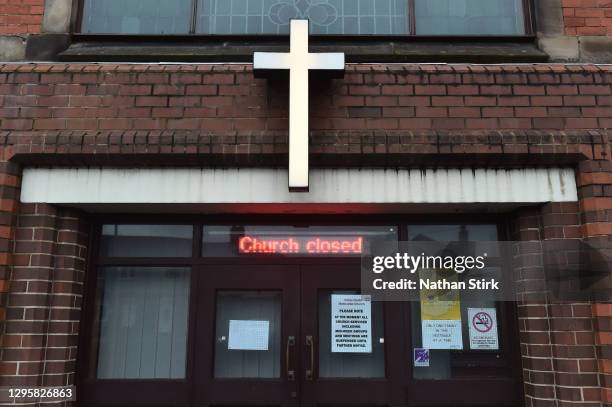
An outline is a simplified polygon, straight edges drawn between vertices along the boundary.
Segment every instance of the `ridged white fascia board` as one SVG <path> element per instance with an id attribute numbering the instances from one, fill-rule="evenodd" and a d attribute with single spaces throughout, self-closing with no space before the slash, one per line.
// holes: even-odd
<path id="1" fill-rule="evenodd" d="M 574 170 L 570 168 L 475 169 L 310 169 L 310 193 L 288 192 L 287 169 L 242 168 L 26 168 L 23 175 L 21 201 L 31 203 L 41 202 L 62 204 L 171 204 L 244 203 L 506 203 L 529 203 L 577 201 L 577 192 Z"/>

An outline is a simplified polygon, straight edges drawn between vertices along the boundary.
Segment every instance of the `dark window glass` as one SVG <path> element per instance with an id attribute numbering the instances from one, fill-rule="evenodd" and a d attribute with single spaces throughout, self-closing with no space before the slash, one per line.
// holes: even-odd
<path id="1" fill-rule="evenodd" d="M 415 0 L 416 35 L 516 35 L 525 33 L 524 26 L 522 0 Z"/>
<path id="2" fill-rule="evenodd" d="M 407 0 L 315 0 L 311 1 L 295 0 L 199 0 L 197 31 L 201 33 L 220 34 L 274 34 L 289 33 L 289 21 L 296 18 L 309 19 L 311 34 L 408 34 L 408 14 Z"/>
<path id="3" fill-rule="evenodd" d="M 192 0 L 84 0 L 82 27 L 82 33 L 111 33 L 134 34 L 185 34 L 189 32 Z"/>
<path id="4" fill-rule="evenodd" d="M 99 270 L 97 304 L 99 319 L 96 325 L 98 331 L 98 358 L 96 378 L 119 379 L 185 378 L 185 373 L 189 302 L 189 281 L 190 269 L 184 268 L 143 267 L 110 267 Z"/>
<path id="5" fill-rule="evenodd" d="M 191 257 L 192 251 L 193 225 L 138 225 L 116 224 L 107 224 L 102 227 L 101 247 L 100 252 L 102 256 L 109 257 Z"/>

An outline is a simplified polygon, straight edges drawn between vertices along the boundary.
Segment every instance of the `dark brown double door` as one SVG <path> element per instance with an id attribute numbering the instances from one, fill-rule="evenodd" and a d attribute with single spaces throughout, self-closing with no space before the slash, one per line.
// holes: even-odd
<path id="1" fill-rule="evenodd" d="M 332 297 L 358 295 L 360 282 L 359 265 L 334 265 L 298 266 L 294 265 L 218 266 L 199 274 L 207 277 L 199 280 L 196 332 L 194 406 L 335 406 L 388 406 L 402 404 L 401 384 L 404 368 L 401 328 L 401 308 L 394 304 L 371 303 L 370 348 L 359 352 L 338 351 L 332 344 Z"/>

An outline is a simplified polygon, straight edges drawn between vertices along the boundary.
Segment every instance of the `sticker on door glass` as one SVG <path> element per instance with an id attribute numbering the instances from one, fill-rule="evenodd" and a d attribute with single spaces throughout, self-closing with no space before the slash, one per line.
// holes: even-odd
<path id="1" fill-rule="evenodd" d="M 331 352 L 336 353 L 372 353 L 371 313 L 371 296 L 367 295 L 357 295 L 331 294 Z"/>
<path id="2" fill-rule="evenodd" d="M 429 349 L 440 349 L 459 350 L 463 349 L 461 318 L 461 307 L 459 295 L 459 290 L 430 288 L 432 289 L 421 289 L 420 294 L 421 315 L 422 327 L 422 347 Z M 425 278 L 431 281 L 456 281 L 457 277 L 456 273 L 445 270 L 430 270 L 421 272 L 421 278 Z"/>
<path id="3" fill-rule="evenodd" d="M 496 308 L 468 308 L 469 333 L 470 339 L 470 348 L 476 350 L 499 350 L 499 345 L 497 327 Z"/>
<path id="4" fill-rule="evenodd" d="M 430 353 L 429 349 L 423 348 L 414 348 L 413 353 L 414 367 L 429 367 L 430 365 Z"/>
<path id="5" fill-rule="evenodd" d="M 255 351 L 268 350 L 269 334 L 269 321 L 255 320 L 229 320 L 228 350 L 250 350 Z"/>

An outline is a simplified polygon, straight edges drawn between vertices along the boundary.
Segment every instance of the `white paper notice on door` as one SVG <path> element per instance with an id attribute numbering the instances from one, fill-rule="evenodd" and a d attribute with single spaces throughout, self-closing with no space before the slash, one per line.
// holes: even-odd
<path id="1" fill-rule="evenodd" d="M 336 353 L 372 353 L 371 310 L 371 297 L 368 295 L 349 295 L 331 294 L 331 352 Z"/>
<path id="2" fill-rule="evenodd" d="M 255 351 L 268 350 L 269 334 L 269 321 L 255 320 L 229 320 L 228 350 L 250 350 Z"/>

